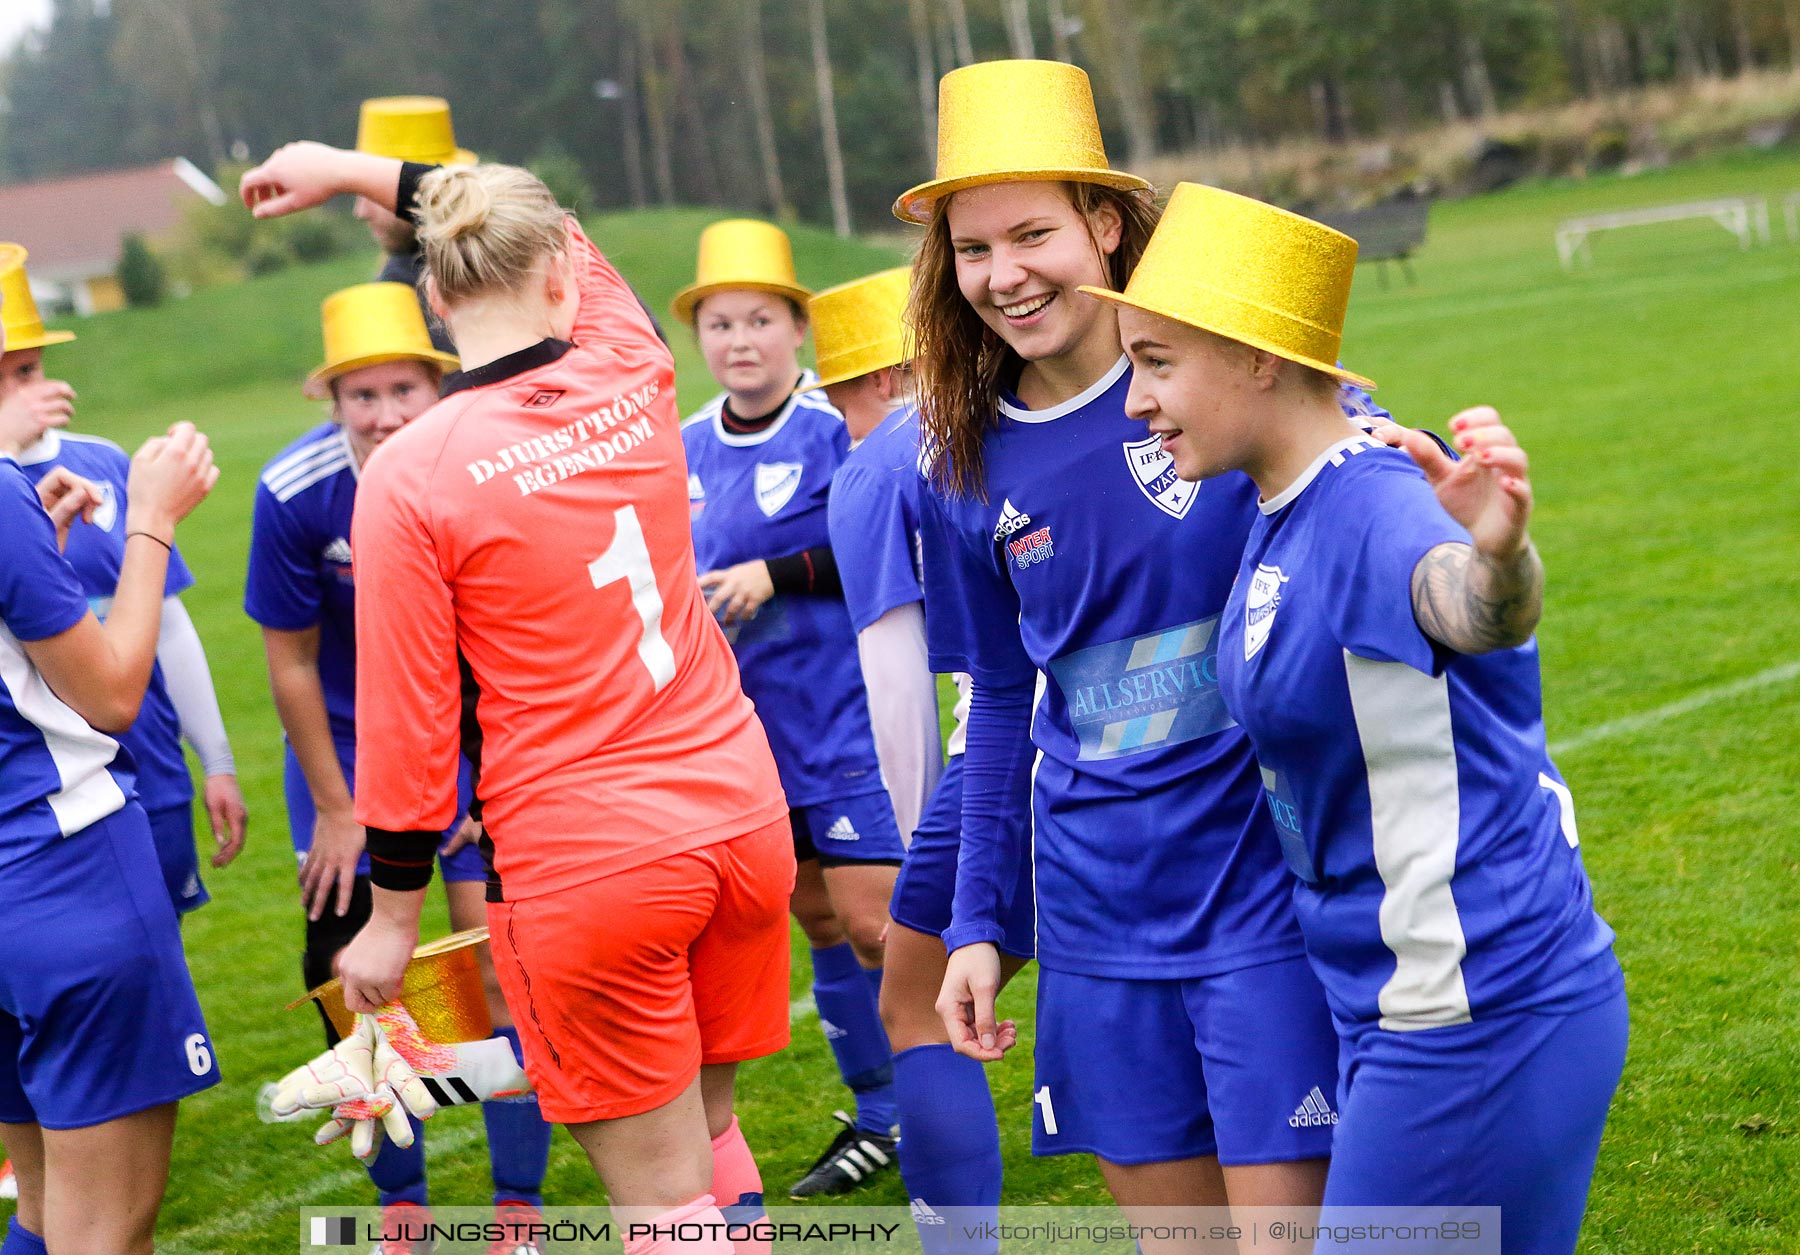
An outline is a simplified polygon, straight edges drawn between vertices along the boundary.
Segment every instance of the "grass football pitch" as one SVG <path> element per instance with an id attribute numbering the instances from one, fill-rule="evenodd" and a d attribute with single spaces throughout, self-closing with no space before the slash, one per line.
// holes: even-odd
<path id="1" fill-rule="evenodd" d="M 1344 359 L 1383 384 L 1379 397 L 1406 423 L 1439 427 L 1459 407 L 1496 403 L 1532 454 L 1537 538 L 1550 574 L 1541 640 L 1551 742 L 1576 798 L 1582 846 L 1601 909 L 1617 930 L 1632 1001 L 1632 1049 L 1593 1185 L 1584 1252 L 1773 1252 L 1800 1249 L 1800 971 L 1800 823 L 1800 481 L 1790 443 L 1800 432 L 1800 250 L 1782 239 L 1779 197 L 1800 186 L 1800 154 L 1731 156 L 1636 177 L 1540 185 L 1435 208 L 1413 285 L 1360 272 Z M 240 611 L 250 503 L 258 467 L 323 413 L 297 386 L 317 358 L 319 298 L 370 275 L 372 255 L 297 270 L 147 310 L 75 322 L 80 341 L 48 352 L 46 368 L 79 389 L 78 427 L 130 446 L 181 418 L 209 432 L 224 471 L 217 493 L 182 530 L 180 542 L 200 582 L 187 597 L 209 651 L 252 815 L 251 842 L 235 867 L 205 874 L 215 901 L 187 921 L 185 939 L 226 1081 L 183 1106 L 158 1249 L 173 1255 L 294 1250 L 298 1207 L 370 1202 L 366 1177 L 341 1148 L 313 1149 L 309 1125 L 261 1125 L 252 1107 L 257 1088 L 321 1048 L 315 1015 L 281 1010 L 299 989 L 300 913 L 280 789 L 280 733 L 268 695 L 258 632 Z M 848 1104 L 815 1021 L 800 1009 L 791 1050 L 742 1069 L 739 1112 L 775 1200 L 831 1135 L 830 1110 Z M 1030 1158 L 1030 973 L 1002 1001 L 1024 1026 L 1020 1050 L 990 1072 L 1001 1117 L 1007 1203 L 1101 1203 L 1105 1196 L 1090 1160 Z M 1555 222 L 1569 214 L 1749 194 L 1774 198 L 1776 242 L 1745 251 L 1710 222 L 1676 224 L 1600 236 L 1591 268 L 1561 274 L 1551 241 Z M 689 273 L 702 211 L 597 218 L 592 233 L 657 311 Z M 435 1119 L 427 1136 L 434 1203 L 483 1205 L 489 1190 L 480 1116 L 465 1109 Z M 802 279 L 819 288 L 897 261 L 899 243 L 845 242 L 800 229 L 794 240 Z M 558 1132 L 545 1193 L 552 1204 L 598 1203 L 601 1192 L 575 1144 Z M 684 410 L 712 391 L 686 329 L 674 327 Z M 848 1201 L 903 1205 L 902 1185 L 892 1176 Z M 793 996 L 806 996 L 805 945 L 797 941 Z M 427 937 L 446 929 L 440 904 L 424 926 Z"/>

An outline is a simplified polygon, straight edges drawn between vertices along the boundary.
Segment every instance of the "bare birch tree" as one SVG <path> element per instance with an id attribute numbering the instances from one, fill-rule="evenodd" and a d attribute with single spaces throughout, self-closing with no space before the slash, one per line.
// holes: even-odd
<path id="1" fill-rule="evenodd" d="M 965 0 L 947 0 L 947 7 L 950 20 L 950 30 L 954 40 L 955 55 L 959 66 L 965 66 L 973 63 L 976 59 L 972 44 Z"/>
<path id="2" fill-rule="evenodd" d="M 652 162 L 652 168 L 659 202 L 666 205 L 676 203 L 672 158 L 673 141 L 667 107 L 667 76 L 657 57 L 655 31 L 655 9 L 636 8 L 627 16 L 638 45 L 638 62 Z"/>
<path id="3" fill-rule="evenodd" d="M 838 129 L 824 5 L 824 0 L 809 0 L 808 9 L 810 33 L 827 177 L 835 233 L 845 239 L 852 233 L 843 159 Z"/>
<path id="4" fill-rule="evenodd" d="M 1012 55 L 1021 59 L 1036 59 L 1036 52 L 1031 23 L 1030 0 L 1003 0 L 1002 7 Z"/>
<path id="5" fill-rule="evenodd" d="M 745 73 L 753 111 L 756 136 L 770 212 L 781 219 L 793 215 L 781 172 L 769 99 L 761 14 L 761 0 L 744 0 L 745 33 L 744 37 Z"/>
<path id="6" fill-rule="evenodd" d="M 924 140 L 924 149 L 928 162 L 935 159 L 937 133 L 937 75 L 931 47 L 931 28 L 928 0 L 908 0 L 909 17 L 914 45 L 917 84 Z"/>
<path id="7" fill-rule="evenodd" d="M 1052 39 L 1053 56 L 1058 61 L 1073 62 L 1072 38 L 1080 29 L 1079 19 L 1073 18 L 1067 14 L 1062 0 L 1048 0 L 1048 13 Z"/>

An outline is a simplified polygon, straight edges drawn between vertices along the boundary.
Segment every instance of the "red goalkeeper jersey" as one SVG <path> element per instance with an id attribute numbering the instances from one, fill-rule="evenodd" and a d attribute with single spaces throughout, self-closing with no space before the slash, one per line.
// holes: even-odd
<path id="1" fill-rule="evenodd" d="M 579 230 L 572 228 L 581 299 L 572 343 L 550 340 L 452 377 L 444 400 L 382 444 L 364 467 L 352 526 L 358 609 L 356 814 L 363 825 L 395 831 L 440 831 L 451 822 L 459 742 L 459 645 L 479 685 L 484 813 L 506 899 L 534 897 L 747 832 L 781 817 L 787 809 L 764 732 L 742 689 L 733 655 L 700 595 L 689 527 L 686 473 L 671 358 L 630 289 Z"/>

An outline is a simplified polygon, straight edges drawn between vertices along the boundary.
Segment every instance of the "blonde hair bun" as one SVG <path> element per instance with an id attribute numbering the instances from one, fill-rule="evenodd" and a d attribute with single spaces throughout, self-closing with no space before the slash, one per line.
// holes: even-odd
<path id="1" fill-rule="evenodd" d="M 486 226 L 492 209 L 492 199 L 486 186 L 471 167 L 442 167 L 421 181 L 419 199 L 421 219 L 431 219 L 431 233 L 445 240 L 454 240 Z"/>
<path id="2" fill-rule="evenodd" d="M 527 282 L 544 256 L 562 251 L 566 244 L 565 212 L 542 182 L 526 170 L 509 165 L 485 164 L 435 169 L 420 181 L 416 219 L 425 266 L 444 302 L 451 306 L 472 298 L 514 291 Z"/>

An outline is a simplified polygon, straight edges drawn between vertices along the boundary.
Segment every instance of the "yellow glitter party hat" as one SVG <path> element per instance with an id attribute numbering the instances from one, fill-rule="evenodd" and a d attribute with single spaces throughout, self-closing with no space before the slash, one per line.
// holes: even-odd
<path id="1" fill-rule="evenodd" d="M 949 72 L 940 81 L 937 169 L 935 179 L 911 188 L 894 203 L 894 214 L 906 222 L 929 223 L 935 200 L 961 189 L 1000 182 L 1060 180 L 1094 183 L 1120 190 L 1148 193 L 1150 186 L 1144 179 L 1110 168 L 1102 142 L 1089 78 L 1081 68 L 1057 61 L 1005 60 L 974 64 Z"/>
<path id="2" fill-rule="evenodd" d="M 492 1025 L 475 947 L 488 941 L 488 928 L 482 927 L 451 935 L 417 947 L 406 969 L 398 1001 L 405 1005 L 428 1040 L 448 1044 L 484 1040 L 492 1035 Z M 286 1007 L 291 1011 L 314 999 L 320 1002 L 334 1028 L 344 1037 L 355 1029 L 355 1016 L 345 1005 L 340 981 L 334 978 Z"/>
<path id="3" fill-rule="evenodd" d="M 0 304 L 0 319 L 3 319 L 5 350 L 10 351 L 42 347 L 71 341 L 76 338 L 73 332 L 47 330 L 31 293 L 25 266 L 28 250 L 14 243 L 0 243 Z"/>
<path id="4" fill-rule="evenodd" d="M 369 99 L 362 102 L 355 148 L 359 151 L 402 160 L 437 165 L 465 165 L 477 163 L 477 155 L 456 145 L 449 106 L 443 98 L 424 96 L 396 96 Z"/>
<path id="5" fill-rule="evenodd" d="M 1179 183 L 1124 293 L 1084 285 L 1080 290 L 1096 298 L 1141 309 L 1281 356 L 1368 389 L 1373 382 L 1336 365 L 1358 248 L 1356 240 L 1322 224 L 1256 200 L 1208 186 Z"/>
<path id="6" fill-rule="evenodd" d="M 695 283 L 677 292 L 670 305 L 677 320 L 691 324 L 696 306 L 707 296 L 720 291 L 748 289 L 775 293 L 790 298 L 805 307 L 812 294 L 798 283 L 789 238 L 774 224 L 750 219 L 728 219 L 712 223 L 700 234 Z"/>
<path id="7" fill-rule="evenodd" d="M 904 342 L 904 313 L 910 289 L 911 269 L 903 265 L 820 292 L 812 298 L 810 306 L 820 387 L 837 384 L 909 360 L 911 352 Z"/>
<path id="8" fill-rule="evenodd" d="M 328 394 L 329 381 L 350 371 L 391 361 L 413 359 L 432 363 L 445 370 L 456 370 L 459 359 L 434 348 L 413 287 L 388 281 L 353 286 L 328 296 L 321 305 L 325 361 L 307 377 L 305 394 L 319 400 Z"/>

